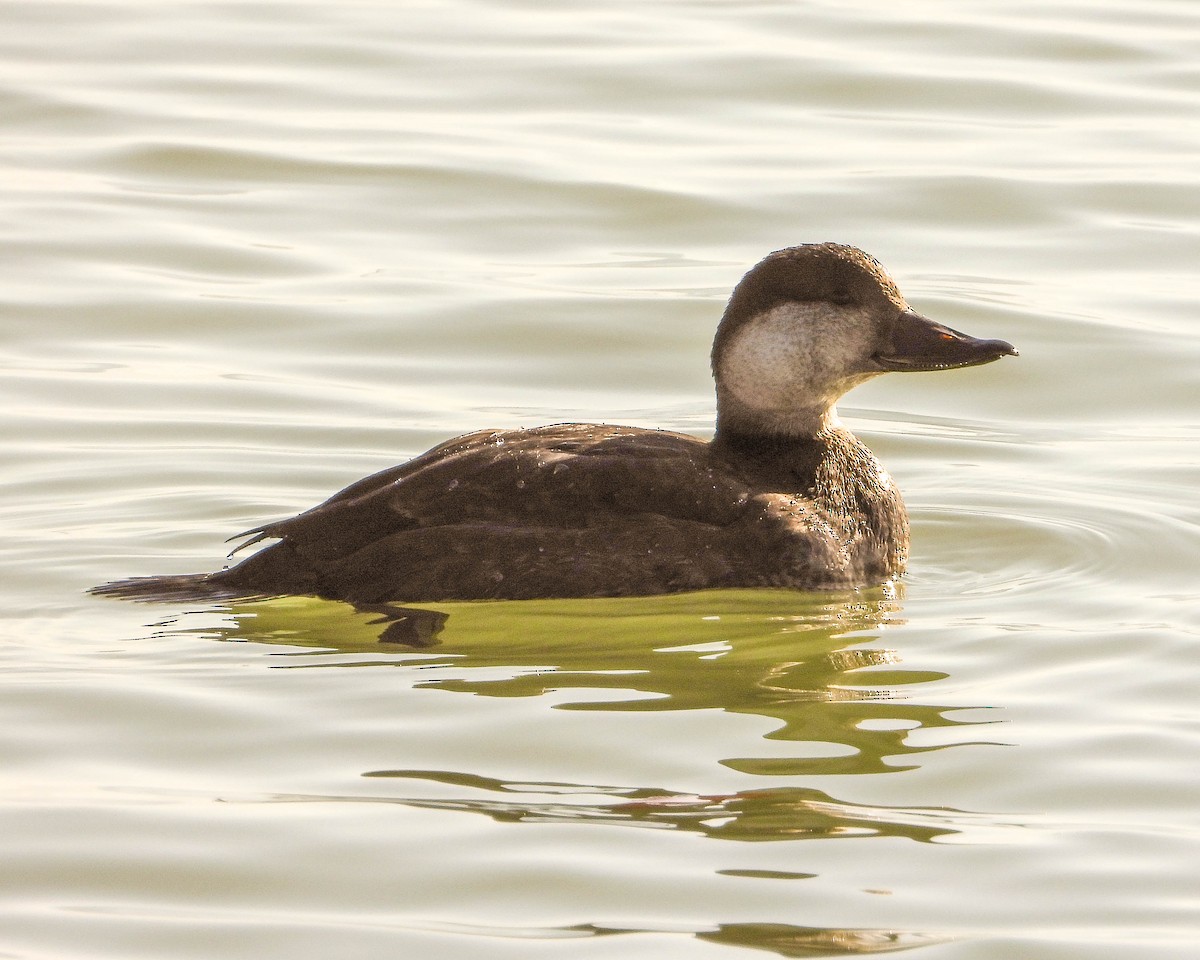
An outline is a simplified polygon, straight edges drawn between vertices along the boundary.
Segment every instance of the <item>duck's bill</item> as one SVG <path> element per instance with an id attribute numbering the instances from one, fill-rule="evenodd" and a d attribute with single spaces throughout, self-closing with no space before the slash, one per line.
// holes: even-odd
<path id="1" fill-rule="evenodd" d="M 909 310 L 900 315 L 893 330 L 891 341 L 887 348 L 874 356 L 875 362 L 886 371 L 916 372 L 953 369 L 989 363 L 1005 356 L 1016 356 L 1018 352 L 1009 342 L 995 339 L 978 339 L 949 328 Z"/>

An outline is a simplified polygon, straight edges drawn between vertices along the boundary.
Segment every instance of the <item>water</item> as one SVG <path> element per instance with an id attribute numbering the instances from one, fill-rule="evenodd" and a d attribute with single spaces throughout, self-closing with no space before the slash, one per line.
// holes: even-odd
<path id="1" fill-rule="evenodd" d="M 0 652 L 0 955 L 42 958 L 605 957 L 820 956 L 902 949 L 929 959 L 1192 957 L 1197 949 L 1197 563 L 1200 551 L 1195 264 L 1200 248 L 1195 5 L 1187 2 L 1007 4 L 557 3 L 38 3 L 0 9 L 1 217 L 0 359 L 5 459 Z M 824 238 L 854 243 L 881 257 L 917 308 L 960 329 L 1017 343 L 1022 357 L 962 373 L 882 378 L 848 396 L 841 412 L 898 478 L 915 521 L 912 572 L 896 589 L 811 595 L 766 591 L 578 603 L 452 605 L 440 646 L 421 651 L 380 647 L 366 615 L 305 598 L 223 607 L 149 607 L 86 597 L 85 587 L 115 577 L 217 567 L 226 535 L 308 506 L 348 482 L 468 429 L 581 419 L 710 430 L 709 340 L 726 294 L 748 265 L 778 246 Z"/>

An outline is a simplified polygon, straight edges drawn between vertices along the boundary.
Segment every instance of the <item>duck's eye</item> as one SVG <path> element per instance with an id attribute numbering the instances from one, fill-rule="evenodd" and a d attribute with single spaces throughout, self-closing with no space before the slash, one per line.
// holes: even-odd
<path id="1" fill-rule="evenodd" d="M 852 302 L 852 296 L 847 290 L 835 290 L 830 296 L 830 301 L 835 304 L 840 305 L 846 305 Z"/>

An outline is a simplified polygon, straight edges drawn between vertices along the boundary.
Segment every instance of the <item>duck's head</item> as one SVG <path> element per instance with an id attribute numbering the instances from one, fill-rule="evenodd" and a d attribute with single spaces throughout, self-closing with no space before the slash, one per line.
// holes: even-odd
<path id="1" fill-rule="evenodd" d="M 947 370 L 987 363 L 1018 352 L 1006 341 L 976 339 L 929 320 L 912 310 L 885 269 L 873 258 L 854 247 L 833 243 L 799 245 L 771 253 L 747 273 L 733 292 L 715 337 L 712 360 L 718 392 L 718 432 L 812 435 L 832 420 L 835 402 L 851 388 L 887 371 L 913 372 Z"/>

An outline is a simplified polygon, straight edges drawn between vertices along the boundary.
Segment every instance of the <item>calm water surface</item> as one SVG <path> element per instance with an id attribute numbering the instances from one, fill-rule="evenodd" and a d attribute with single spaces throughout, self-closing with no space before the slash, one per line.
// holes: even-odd
<path id="1" fill-rule="evenodd" d="M 0 557 L 0 955 L 24 960 L 237 958 L 826 956 L 903 950 L 928 959 L 1193 957 L 1200 948 L 1199 629 L 1200 439 L 1195 267 L 1200 260 L 1199 10 L 1193 2 L 913 3 L 493 2 L 15 3 L 0 8 L 0 260 L 0 420 L 5 450 Z M 134 605 L 86 597 L 85 587 L 115 577 L 218 567 L 226 535 L 309 506 L 346 483 L 465 430 L 586 418 L 708 432 L 713 411 L 706 352 L 726 295 L 743 271 L 769 249 L 826 238 L 858 244 L 883 259 L 917 308 L 960 329 L 1017 343 L 1022 357 L 973 371 L 880 379 L 850 395 L 841 411 L 898 478 L 915 521 L 912 573 L 896 587 L 841 594 L 740 592 L 610 601 L 451 605 L 440 645 L 420 651 L 380 645 L 368 616 L 304 598 L 228 607 Z"/>

